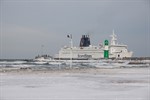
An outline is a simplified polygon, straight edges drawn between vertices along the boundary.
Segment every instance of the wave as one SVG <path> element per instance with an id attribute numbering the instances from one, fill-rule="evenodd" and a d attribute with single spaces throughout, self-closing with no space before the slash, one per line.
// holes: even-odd
<path id="1" fill-rule="evenodd" d="M 44 69 L 42 68 L 47 69 L 45 68 L 49 69 L 53 68 L 53 69 L 57 68 L 55 69 L 60 68 L 66 68 L 70 67 L 70 63 L 69 61 L 65 62 L 42 62 L 38 61 L 40 62 L 36 61 L 20 61 L 14 60 L 16 61 L 0 61 L 0 68 L 27 68 L 40 69 Z M 134 67 L 139 68 L 150 67 L 150 64 L 148 63 L 144 64 L 146 63 L 142 64 L 128 64 L 131 62 L 127 61 L 122 62 L 124 63 L 109 62 L 103 61 L 88 62 L 84 63 L 86 62 L 82 62 L 78 61 L 80 62 L 73 62 L 71 66 L 73 67 L 71 68 L 136 68 Z"/>

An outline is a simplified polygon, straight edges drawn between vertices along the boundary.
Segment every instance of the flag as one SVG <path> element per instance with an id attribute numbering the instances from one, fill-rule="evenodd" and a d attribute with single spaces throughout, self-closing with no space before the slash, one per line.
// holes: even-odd
<path id="1" fill-rule="evenodd" d="M 67 37 L 72 39 L 72 34 L 68 34 L 70 35 L 67 35 Z"/>

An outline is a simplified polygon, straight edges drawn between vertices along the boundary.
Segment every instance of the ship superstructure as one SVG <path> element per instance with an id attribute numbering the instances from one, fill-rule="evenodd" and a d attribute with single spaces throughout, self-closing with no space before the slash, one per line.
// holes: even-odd
<path id="1" fill-rule="evenodd" d="M 114 34 L 114 30 L 112 35 L 110 35 L 111 39 L 111 42 L 109 46 L 109 51 L 110 55 L 109 53 L 111 59 L 112 58 L 121 58 L 128 57 L 132 57 L 133 53 L 132 51 L 128 51 L 128 49 L 127 45 L 119 44 L 117 42 L 117 37 L 115 33 Z"/>
<path id="2" fill-rule="evenodd" d="M 91 45 L 90 39 L 89 35 L 82 35 L 81 40 L 80 38 L 80 43 L 79 47 L 72 46 L 72 43 L 70 47 L 64 46 L 66 47 L 60 48 L 62 49 L 58 52 L 60 53 L 56 55 L 55 58 L 65 60 L 73 59 L 73 60 L 90 59 L 97 59 L 104 58 L 104 53 L 105 45 L 97 46 L 95 46 Z M 114 32 L 113 30 L 113 34 L 111 36 L 111 41 L 108 47 L 109 53 L 109 58 L 117 58 L 132 57 L 133 52 L 128 51 L 127 45 L 121 45 L 115 42 L 117 42 L 117 37 Z M 72 35 L 71 37 L 71 44 L 72 42 Z"/>

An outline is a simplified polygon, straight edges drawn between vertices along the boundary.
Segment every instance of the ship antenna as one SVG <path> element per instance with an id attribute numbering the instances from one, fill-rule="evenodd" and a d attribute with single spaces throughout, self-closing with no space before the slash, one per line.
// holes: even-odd
<path id="1" fill-rule="evenodd" d="M 44 45 L 41 45 L 41 57 L 43 55 L 43 51 Z"/>
<path id="2" fill-rule="evenodd" d="M 113 36 L 115 33 L 113 28 L 113 30 Z"/>
<path id="3" fill-rule="evenodd" d="M 70 68 L 72 68 L 72 54 L 73 56 L 72 51 L 73 45 L 72 34 L 67 35 L 68 38 L 70 38 Z"/>
<path id="4" fill-rule="evenodd" d="M 111 40 L 111 45 L 116 45 L 117 37 L 115 34 L 114 30 L 113 28 L 113 32 L 111 36 L 110 34 Z"/>

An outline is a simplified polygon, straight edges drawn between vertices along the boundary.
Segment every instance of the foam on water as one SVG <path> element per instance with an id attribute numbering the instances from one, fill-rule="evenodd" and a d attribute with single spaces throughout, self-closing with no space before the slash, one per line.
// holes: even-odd
<path id="1" fill-rule="evenodd" d="M 26 67 L 35 68 L 55 68 L 53 67 L 57 68 L 62 67 L 60 68 L 68 67 L 70 66 L 70 62 L 69 61 L 57 62 L 59 61 L 54 62 L 34 61 L 30 60 L 32 61 L 25 61 L 15 60 L 11 61 L 7 60 L 9 61 L 5 60 L 7 61 L 0 61 L 0 68 L 28 68 Z M 116 62 L 108 60 L 109 61 L 104 60 L 106 61 L 95 61 L 97 60 L 94 61 L 90 62 L 92 61 L 87 62 L 89 61 L 84 62 L 82 61 L 77 61 L 79 62 L 76 61 L 72 63 L 72 67 L 77 68 L 77 67 L 80 68 L 126 68 L 139 67 L 137 68 L 142 67 L 148 67 L 150 66 L 149 63 L 145 63 L 145 62 L 142 64 L 129 64 L 130 61 L 122 61 L 123 63 Z"/>

